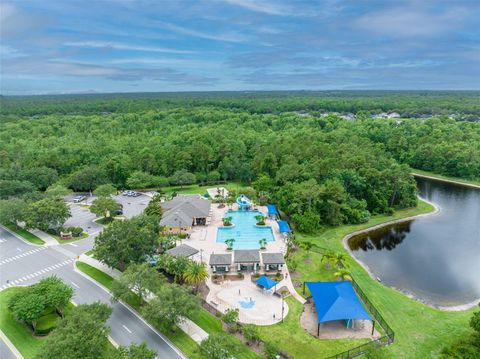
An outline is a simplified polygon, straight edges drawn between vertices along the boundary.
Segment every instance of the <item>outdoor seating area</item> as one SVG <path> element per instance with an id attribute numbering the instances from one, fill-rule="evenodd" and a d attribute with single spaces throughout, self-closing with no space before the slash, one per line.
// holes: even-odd
<path id="1" fill-rule="evenodd" d="M 347 281 L 342 281 L 338 282 L 304 282 L 304 293 L 307 285 L 313 300 L 313 304 L 309 299 L 309 303 L 305 307 L 302 316 L 302 326 L 313 335 L 321 338 L 321 332 L 327 338 L 333 336 L 337 339 L 342 332 L 345 337 L 366 338 L 370 338 L 375 336 L 375 324 L 373 319 L 364 307 L 352 286 L 351 282 Z"/>

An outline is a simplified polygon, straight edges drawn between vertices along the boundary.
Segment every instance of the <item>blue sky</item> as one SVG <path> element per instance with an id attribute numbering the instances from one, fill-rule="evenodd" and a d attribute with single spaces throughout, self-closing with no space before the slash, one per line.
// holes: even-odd
<path id="1" fill-rule="evenodd" d="M 274 1 L 246 0 L 152 1 L 142 0 L 85 0 L 11 1 L 1 0 L 0 5 L 1 40 L 0 44 L 1 70 L 0 92 L 5 95 L 61 93 L 229 90 L 356 89 L 480 89 L 480 1 L 442 1 L 422 0 L 412 1 L 334 0 L 312 1 L 278 0 Z"/>

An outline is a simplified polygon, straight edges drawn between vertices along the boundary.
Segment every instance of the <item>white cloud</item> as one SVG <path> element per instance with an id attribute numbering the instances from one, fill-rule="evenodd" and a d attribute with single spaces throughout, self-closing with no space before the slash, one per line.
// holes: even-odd
<path id="1" fill-rule="evenodd" d="M 62 45 L 75 47 L 96 48 L 100 48 L 120 50 L 138 51 L 151 52 L 170 53 L 177 54 L 190 54 L 195 53 L 195 51 L 187 50 L 183 50 L 168 48 L 152 46 L 144 46 L 104 41 L 74 41 L 65 43 Z"/>
<path id="2" fill-rule="evenodd" d="M 0 59 L 6 59 L 22 57 L 27 56 L 27 55 L 23 53 L 12 47 L 0 44 Z"/>
<path id="3" fill-rule="evenodd" d="M 156 24 L 168 30 L 182 34 L 190 36 L 212 40 L 219 41 L 238 43 L 245 42 L 251 39 L 247 36 L 239 33 L 232 32 L 214 33 L 209 33 L 180 26 L 165 22 L 160 21 Z"/>
<path id="4" fill-rule="evenodd" d="M 260 1 L 252 0 L 223 0 L 232 5 L 233 5 L 245 8 L 252 11 L 257 12 L 263 13 L 271 15 L 288 15 L 292 12 L 287 8 L 277 3 L 273 2 Z"/>
<path id="5" fill-rule="evenodd" d="M 353 24 L 358 28 L 363 29 L 377 34 L 400 38 L 405 37 L 428 36 L 432 36 L 451 31 L 452 27 L 456 26 L 462 23 L 463 18 L 468 14 L 467 10 L 462 8 L 451 8 L 443 12 L 435 12 L 431 9 L 411 7 L 399 7 L 378 11 L 368 13 L 358 18 Z"/>

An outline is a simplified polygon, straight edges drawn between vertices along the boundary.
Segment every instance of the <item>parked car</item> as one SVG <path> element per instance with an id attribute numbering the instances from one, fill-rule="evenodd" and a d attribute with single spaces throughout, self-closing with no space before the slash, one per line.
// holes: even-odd
<path id="1" fill-rule="evenodd" d="M 73 202 L 75 203 L 79 203 L 85 200 L 86 198 L 86 196 L 81 195 L 77 195 L 79 196 L 74 197 Z"/>
<path id="2" fill-rule="evenodd" d="M 122 194 L 124 196 L 128 196 L 128 193 L 131 191 L 123 191 Z"/>
<path id="3" fill-rule="evenodd" d="M 137 192 L 133 192 L 133 197 L 136 197 L 141 196 L 141 193 Z"/>
<path id="4" fill-rule="evenodd" d="M 114 215 L 123 215 L 123 205 L 119 204 L 119 208 L 114 212 Z"/>

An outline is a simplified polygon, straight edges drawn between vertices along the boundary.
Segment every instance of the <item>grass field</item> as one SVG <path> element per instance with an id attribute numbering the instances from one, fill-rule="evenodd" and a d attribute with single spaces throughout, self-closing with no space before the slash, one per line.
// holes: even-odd
<path id="1" fill-rule="evenodd" d="M 18 227 L 12 223 L 7 223 L 2 225 L 4 226 L 21 237 L 27 241 L 32 243 L 35 244 L 42 245 L 46 243 L 41 239 L 35 235 L 24 229 L 20 227 Z"/>
<path id="2" fill-rule="evenodd" d="M 30 359 L 34 357 L 42 345 L 46 337 L 47 336 L 34 336 L 31 330 L 24 324 L 14 319 L 7 306 L 10 298 L 16 294 L 25 290 L 25 287 L 11 287 L 0 292 L 0 328 L 25 359 Z M 55 312 L 49 312 L 38 321 L 37 326 L 38 331 L 52 327 L 61 319 Z M 65 316 L 73 309 L 73 304 L 71 304 L 65 308 Z"/>
<path id="3" fill-rule="evenodd" d="M 341 240 L 347 234 L 385 222 L 418 214 L 431 212 L 434 208 L 426 202 L 420 201 L 418 207 L 399 211 L 391 216 L 374 216 L 368 223 L 359 225 L 349 225 L 332 228 L 327 228 L 314 235 L 297 235 L 299 241 L 311 241 L 322 247 L 346 254 L 347 258 L 346 262 L 355 279 L 395 332 L 396 336 L 395 343 L 386 349 L 389 357 L 394 358 L 436 358 L 442 347 L 469 332 L 468 322 L 473 310 L 458 312 L 447 312 L 433 309 L 410 298 L 372 279 L 368 274 L 348 253 L 343 247 Z M 298 271 L 301 275 L 294 280 L 328 280 L 329 274 L 320 263 L 320 255 L 311 252 L 308 256 L 310 261 L 305 264 L 306 253 L 302 249 L 294 255 L 299 263 Z M 290 341 L 280 342 L 287 351 L 295 348 Z M 314 348 L 321 346 L 321 340 L 309 344 Z M 306 354 L 298 353 L 295 357 L 301 359 L 310 357 Z M 337 341 L 331 341 L 331 347 L 337 346 Z M 357 344 L 352 341 L 351 346 Z M 297 289 L 301 294 L 301 288 Z"/>

